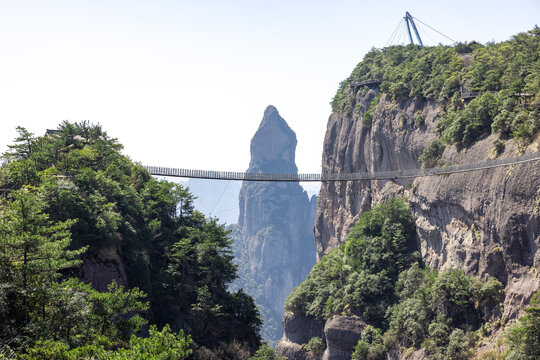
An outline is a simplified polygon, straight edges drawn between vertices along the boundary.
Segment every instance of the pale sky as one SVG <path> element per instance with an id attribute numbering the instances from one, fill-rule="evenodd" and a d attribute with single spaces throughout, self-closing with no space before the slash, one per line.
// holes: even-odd
<path id="1" fill-rule="evenodd" d="M 323 139 L 330 110 L 329 104 L 339 85 L 372 47 L 384 47 L 406 11 L 457 41 L 503 41 L 516 33 L 532 29 L 540 20 L 540 0 L 504 1 L 310 1 L 192 1 L 0 0 L 0 153 L 15 136 L 15 126 L 20 125 L 39 135 L 64 120 L 100 123 L 111 136 L 118 138 L 130 158 L 148 165 L 217 170 L 244 171 L 248 166 L 250 140 L 257 128 L 267 105 L 275 105 L 297 135 L 297 164 L 301 172 L 319 172 Z M 424 43 L 449 42 L 419 24 Z"/>

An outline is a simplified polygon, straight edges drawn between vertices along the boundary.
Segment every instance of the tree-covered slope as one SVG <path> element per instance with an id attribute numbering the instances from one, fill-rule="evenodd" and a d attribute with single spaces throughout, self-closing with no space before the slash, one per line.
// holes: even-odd
<path id="1" fill-rule="evenodd" d="M 440 104 L 443 109 L 436 128 L 439 138 L 427 151 L 423 158 L 424 164 L 434 166 L 432 159 L 439 157 L 445 146 L 455 144 L 461 147 L 469 146 L 481 137 L 491 133 L 498 134 L 503 139 L 511 137 L 527 142 L 540 130 L 540 29 L 536 27 L 530 31 L 513 36 L 511 40 L 499 43 L 489 43 L 484 46 L 475 42 L 467 44 L 460 43 L 454 46 L 421 47 L 415 45 L 395 46 L 370 51 L 353 71 L 349 78 L 342 82 L 331 104 L 334 113 L 347 114 L 363 114 L 362 122 L 369 128 L 374 109 L 381 97 L 377 97 L 366 110 L 363 104 L 356 101 L 359 93 L 368 92 L 368 87 L 356 85 L 367 80 L 380 80 L 379 91 L 397 102 L 405 100 L 434 101 Z M 425 118 L 420 112 L 414 119 L 416 126 L 423 126 Z"/>
<path id="2" fill-rule="evenodd" d="M 120 347 L 129 352 L 148 345 L 145 340 L 179 345 L 178 354 L 188 355 L 188 344 L 195 351 L 192 356 L 211 359 L 217 353 L 245 351 L 249 354 L 259 345 L 259 315 L 252 299 L 241 290 L 231 293 L 225 288 L 236 276 L 236 266 L 232 263 L 231 243 L 226 230 L 214 219 L 208 219 L 192 208 L 193 198 L 184 187 L 169 182 L 156 180 L 143 168 L 121 154 L 122 146 L 97 126 L 86 122 L 76 123 L 63 122 L 58 129 L 37 137 L 18 127 L 19 136 L 4 157 L 4 164 L 0 169 L 0 216 L 2 220 L 0 231 L 0 350 L 7 354 L 12 351 L 19 355 L 34 351 L 36 358 L 65 358 L 85 347 L 106 359 L 108 353 Z M 92 283 L 93 289 L 76 278 L 93 279 L 87 275 L 98 262 L 113 264 L 119 269 L 112 285 Z M 145 323 L 154 324 L 164 332 L 151 327 L 149 340 L 131 339 Z M 188 339 L 182 334 L 173 335 L 182 329 L 192 337 Z M 39 353 L 39 348 L 51 349 L 51 354 Z M 176 345 L 163 346 L 172 351 Z"/>
<path id="3" fill-rule="evenodd" d="M 353 359 L 387 359 L 387 353 L 410 348 L 411 354 L 415 349 L 424 348 L 424 356 L 432 359 L 468 359 L 473 357 L 474 351 L 495 329 L 500 329 L 506 320 L 502 318 L 503 285 L 498 280 L 491 278 L 483 281 L 465 274 L 461 270 L 438 271 L 423 267 L 415 250 L 415 235 L 412 215 L 404 199 L 393 198 L 363 213 L 349 234 L 346 242 L 322 258 L 315 266 L 304 282 L 293 291 L 287 300 L 285 310 L 308 317 L 323 323 L 336 316 L 359 316 L 362 320 L 362 332 L 354 349 L 350 349 Z M 512 350 L 505 354 L 512 360 L 515 354 L 532 354 L 540 350 L 531 338 L 537 336 L 538 315 L 534 307 L 530 309 L 530 314 L 512 334 Z M 302 346 L 309 352 L 314 352 L 309 343 L 316 342 L 314 338 Z M 322 349 L 333 344 L 322 341 Z"/>

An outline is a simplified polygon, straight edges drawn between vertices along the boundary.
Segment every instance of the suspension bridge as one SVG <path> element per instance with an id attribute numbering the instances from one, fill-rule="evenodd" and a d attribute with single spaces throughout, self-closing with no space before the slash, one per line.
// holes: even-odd
<path id="1" fill-rule="evenodd" d="M 285 182 L 326 182 L 368 180 L 382 180 L 401 179 L 445 175 L 483 170 L 499 167 L 509 166 L 522 163 L 540 160 L 540 152 L 534 152 L 516 157 L 492 160 L 481 162 L 429 168 L 422 168 L 401 170 L 368 172 L 340 173 L 325 172 L 319 173 L 266 173 L 219 171 L 174 168 L 155 166 L 143 166 L 153 175 L 158 176 L 221 180 L 256 181 Z M 410 44 L 414 44 L 411 29 L 412 27 L 419 46 L 424 46 L 416 25 L 415 20 L 451 41 L 455 44 L 455 41 L 407 12 L 397 26 L 387 44 L 393 43 L 400 31 L 400 26 L 406 29 Z M 366 79 L 354 82 L 349 85 L 355 90 L 360 87 L 367 86 L 379 86 L 383 79 Z M 472 92 L 460 86 L 460 94 L 462 99 L 469 100 L 477 96 L 478 92 Z M 533 96 L 530 94 L 516 94 L 516 96 Z"/>
<path id="2" fill-rule="evenodd" d="M 517 164 L 540 160 L 540 152 L 535 152 L 516 157 L 506 158 L 474 163 L 419 169 L 415 169 L 372 172 L 338 173 L 334 173 L 326 172 L 301 174 L 241 172 L 221 171 L 200 170 L 151 166 L 144 166 L 151 174 L 157 176 L 191 178 L 219 180 L 258 181 L 283 182 L 326 182 L 367 180 L 386 180 L 411 178 L 444 175 L 489 169 L 499 167 L 509 166 Z"/>

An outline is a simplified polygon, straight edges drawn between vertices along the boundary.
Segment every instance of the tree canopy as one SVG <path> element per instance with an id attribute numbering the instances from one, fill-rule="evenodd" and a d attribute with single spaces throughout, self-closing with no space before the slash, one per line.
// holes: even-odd
<path id="1" fill-rule="evenodd" d="M 193 208 L 193 196 L 181 185 L 153 178 L 145 169 L 121 154 L 122 146 L 99 126 L 86 122 L 72 123 L 65 121 L 57 129 L 42 136 L 35 136 L 22 127 L 17 128 L 19 135 L 3 156 L 4 164 L 0 169 L 0 219 L 0 349 L 38 358 L 45 343 L 53 352 L 50 358 L 69 358 L 83 349 L 100 354 L 123 348 L 128 353 L 151 345 L 136 337 L 142 326 L 150 321 L 150 341 L 172 341 L 179 346 L 179 352 L 187 356 L 189 345 L 197 353 L 198 349 L 211 349 L 236 341 L 252 352 L 260 345 L 259 331 L 261 320 L 252 299 L 241 290 L 231 293 L 226 286 L 236 278 L 236 265 L 232 262 L 231 241 L 225 228 L 215 219 L 209 219 Z M 82 264 L 90 264 L 96 261 L 119 267 L 127 276 L 99 290 L 80 280 L 89 279 Z"/>

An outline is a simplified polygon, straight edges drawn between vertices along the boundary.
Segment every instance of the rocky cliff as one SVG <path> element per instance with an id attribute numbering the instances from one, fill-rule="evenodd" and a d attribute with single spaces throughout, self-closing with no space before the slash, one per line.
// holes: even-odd
<path id="1" fill-rule="evenodd" d="M 412 180 L 390 180 L 327 182 L 322 184 L 317 206 L 315 233 L 318 260 L 344 242 L 349 232 L 361 213 L 390 197 L 399 196 L 407 198 L 416 223 L 417 246 L 424 264 L 439 270 L 460 269 L 471 275 L 484 279 L 494 277 L 501 281 L 505 288 L 503 319 L 516 319 L 540 284 L 537 270 L 540 264 L 540 165 L 537 161 L 512 166 L 443 176 L 425 177 Z M 373 71 L 376 61 L 368 56 L 342 85 L 333 102 L 340 102 L 329 118 L 323 148 L 322 171 L 333 173 L 369 172 L 415 169 L 423 166 L 419 158 L 426 146 L 442 135 L 440 124 L 450 112 L 447 100 L 443 100 L 444 87 L 439 98 L 428 96 L 408 96 L 414 92 L 414 84 L 385 81 L 361 85 L 354 79 L 370 71 L 384 78 L 393 74 Z M 494 157 L 512 157 L 519 154 L 540 151 L 540 137 L 538 124 L 531 126 L 527 142 L 494 131 L 491 135 L 491 122 L 484 133 L 479 132 L 465 144 L 461 143 L 446 146 L 440 156 L 438 165 L 481 162 Z M 288 313 L 283 319 L 285 335 L 278 345 L 278 353 L 293 359 L 306 359 L 313 355 L 300 346 L 310 340 L 294 335 L 301 332 L 323 338 L 327 348 L 324 354 L 316 358 L 333 359 L 350 358 L 352 346 L 328 337 L 327 327 L 341 328 L 346 334 L 342 338 L 352 337 L 355 344 L 364 325 L 361 320 L 351 328 L 349 320 L 341 322 L 333 318 L 317 325 L 305 325 L 310 319 L 301 314 Z M 466 109 L 470 99 L 460 99 L 457 90 L 451 98 L 455 107 Z M 464 74 L 468 64 L 460 62 L 459 55 L 454 62 Z M 531 103 L 521 105 L 525 110 L 513 110 L 528 115 L 531 111 Z M 402 354 L 396 349 L 389 351 L 390 358 L 402 358 Z M 391 59 L 397 67 L 402 59 Z M 415 354 L 424 359 L 423 349 Z M 430 64 L 433 78 L 436 65 Z"/>
<path id="2" fill-rule="evenodd" d="M 540 166 L 536 161 L 513 166 L 442 176 L 418 178 L 411 182 L 406 180 L 353 181 L 323 184 L 320 193 L 315 229 L 317 248 L 319 258 L 342 242 L 362 211 L 370 209 L 373 204 L 393 195 L 407 196 L 416 221 L 418 245 L 424 262 L 431 267 L 443 270 L 457 268 L 481 277 L 495 276 L 506 285 L 505 316 L 515 316 L 540 284 L 536 271 L 540 263 L 540 215 L 539 211 L 540 179 Z M 364 126 L 360 120 L 340 114 L 330 115 L 324 146 L 323 168 L 333 172 L 371 172 L 420 168 L 418 158 L 424 148 L 436 135 L 433 130 L 441 109 L 436 102 L 405 101 L 397 104 L 383 96 L 377 106 L 370 129 Z M 465 151 L 459 151 L 454 147 L 447 147 L 442 156 L 443 163 L 452 164 L 470 163 L 487 160 L 495 137 L 491 135 L 480 139 Z M 538 138 L 524 149 L 510 139 L 500 157 L 511 157 L 520 152 L 538 151 L 540 142 Z M 413 122 L 419 111 L 425 116 L 425 124 L 419 127 Z M 367 103 L 377 90 L 372 90 L 356 101 Z"/>
<path id="3" fill-rule="evenodd" d="M 315 229 L 318 259 L 343 242 L 361 212 L 392 196 L 407 196 L 416 222 L 418 247 L 424 263 L 434 268 L 442 270 L 456 268 L 479 277 L 495 276 L 505 285 L 504 317 L 512 319 L 516 317 L 540 285 L 537 270 L 540 264 L 540 168 L 537 162 L 446 176 L 418 178 L 413 181 L 397 180 L 330 182 L 322 184 L 317 210 Z M 323 169 L 332 172 L 371 172 L 420 168 L 418 158 L 425 146 L 434 138 L 433 128 L 441 110 L 435 102 L 408 101 L 397 104 L 384 96 L 377 105 L 370 129 L 364 126 L 360 119 L 340 114 L 330 116 L 324 144 Z M 364 325 L 360 319 L 355 326 L 332 319 L 311 330 L 302 323 L 309 320 L 302 315 L 288 314 L 283 320 L 285 335 L 278 345 L 278 353 L 291 359 L 308 359 L 311 354 L 300 347 L 310 339 L 301 339 L 299 344 L 289 332 L 326 333 L 329 327 L 337 328 L 353 339 L 347 343 L 320 335 L 328 347 L 322 359 L 347 359 Z M 493 135 L 479 140 L 466 151 L 457 151 L 455 147 L 448 147 L 443 154 L 443 163 L 454 164 L 477 162 L 487 160 L 494 139 Z M 501 157 L 510 157 L 519 152 L 540 151 L 540 137 L 526 148 L 521 148 L 512 140 L 507 141 Z M 378 90 L 373 88 L 364 96 L 357 98 L 358 102 L 369 103 Z M 425 116 L 425 124 L 420 127 L 415 126 L 414 117 L 419 111 Z"/>
<path id="4" fill-rule="evenodd" d="M 249 278 L 247 289 L 255 298 L 257 302 L 263 309 L 264 324 L 263 335 L 268 340 L 277 340 L 282 334 L 280 322 L 286 297 L 306 276 L 315 262 L 315 247 L 312 229 L 314 222 L 316 199 L 314 195 L 310 200 L 307 194 L 298 183 L 243 182 L 239 197 L 240 211 L 238 223 L 242 256 L 241 260 L 246 264 L 244 274 L 241 267 L 241 276 Z M 258 129 L 251 141 L 251 161 L 247 172 L 284 173 L 296 173 L 295 152 L 297 142 L 295 134 L 273 106 L 268 106 Z"/>

